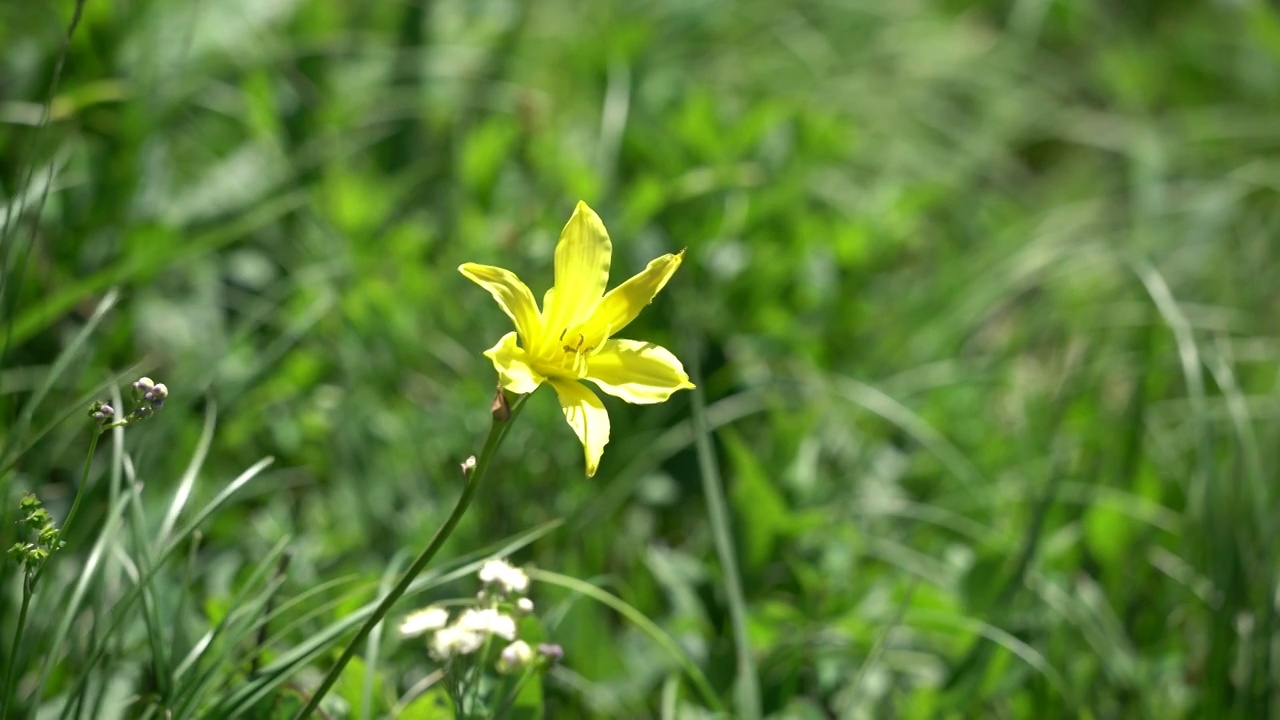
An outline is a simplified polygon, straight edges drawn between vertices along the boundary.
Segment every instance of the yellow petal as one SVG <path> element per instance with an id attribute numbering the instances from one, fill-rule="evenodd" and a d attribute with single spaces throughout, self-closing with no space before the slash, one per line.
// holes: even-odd
<path id="1" fill-rule="evenodd" d="M 509 332 L 501 338 L 497 344 L 483 353 L 491 359 L 499 375 L 502 387 L 516 394 L 526 394 L 532 392 L 546 379 L 531 367 L 526 351 L 517 345 L 517 332 Z"/>
<path id="2" fill-rule="evenodd" d="M 536 341 L 542 331 L 542 322 L 534 299 L 530 290 L 513 272 L 497 267 L 469 263 L 459 266 L 459 272 L 488 291 L 494 298 L 503 310 L 512 320 L 526 345 L 530 345 Z"/>
<path id="3" fill-rule="evenodd" d="M 609 440 L 610 425 L 607 412 L 598 396 L 588 388 L 575 380 L 552 378 L 550 382 L 556 391 L 566 419 L 577 435 L 583 446 L 585 456 L 587 477 L 594 476 L 605 446 Z"/>
<path id="4" fill-rule="evenodd" d="M 611 255 L 611 242 L 603 223 L 596 213 L 581 200 L 570 219 L 563 229 L 555 251 L 555 270 L 554 293 L 547 296 L 544 307 L 548 333 L 555 336 L 582 323 L 589 317 L 602 295 L 607 284 Z"/>
<path id="5" fill-rule="evenodd" d="M 586 378 L 594 383 L 604 392 L 634 404 L 648 404 L 664 402 L 677 390 L 694 388 L 681 363 L 671 352 L 655 344 L 631 340 L 616 339 L 606 341 L 597 352 L 589 358 Z"/>
<path id="6" fill-rule="evenodd" d="M 633 320 L 653 299 L 680 266 L 684 255 L 684 250 L 677 254 L 668 254 L 652 260 L 645 269 L 606 294 L 598 305 L 587 326 L 588 345 L 597 345 L 609 336 L 618 332 Z"/>

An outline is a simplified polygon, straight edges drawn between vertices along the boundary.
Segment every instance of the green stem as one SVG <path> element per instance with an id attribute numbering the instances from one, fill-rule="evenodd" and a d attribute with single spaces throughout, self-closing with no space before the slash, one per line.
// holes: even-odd
<path id="1" fill-rule="evenodd" d="M 472 714 L 470 710 L 475 708 L 480 702 L 479 696 L 483 670 L 482 662 L 487 656 L 492 645 L 493 635 L 486 635 L 484 643 L 479 652 L 473 655 L 471 659 L 471 666 L 465 675 L 466 693 L 463 705 L 459 706 L 458 713 L 461 718 L 471 718 Z"/>
<path id="2" fill-rule="evenodd" d="M 386 595 L 346 647 L 337 662 L 330 670 L 320 685 L 294 719 L 303 720 L 316 711 L 323 698 L 336 682 L 358 647 L 362 644 L 375 627 L 389 612 L 394 604 L 408 589 L 413 580 L 424 570 L 452 533 L 470 505 L 472 499 L 508 429 L 522 408 L 528 395 L 524 395 L 511 405 L 509 417 L 504 421 L 495 417 L 483 448 L 474 468 L 467 476 L 466 485 L 453 510 L 444 523 L 437 531 L 429 544 L 406 571 L 394 588 Z"/>
<path id="3" fill-rule="evenodd" d="M 9 708 L 15 677 L 18 672 L 17 662 L 20 644 L 31 600 L 34 593 L 30 576 L 25 576 L 23 584 L 23 593 L 17 625 L 15 629 L 7 669 L 3 699 L 0 703 L 0 717 L 10 717 Z"/>
<path id="4" fill-rule="evenodd" d="M 710 433 L 701 389 L 694 389 L 692 399 L 692 411 L 696 446 L 702 482 L 716 553 L 721 565 L 733 634 L 737 663 L 737 705 L 738 717 L 748 720 L 759 720 L 762 715 L 758 678 L 747 629 L 747 607 L 738 568 L 727 506 L 724 497 L 724 489 L 711 445 Z"/>
<path id="5" fill-rule="evenodd" d="M 63 538 L 72 524 L 78 512 L 87 485 L 92 462 L 94 457 L 101 432 L 95 429 L 91 439 L 79 485 L 76 490 L 71 507 L 49 550 L 50 554 L 36 569 L 33 575 L 31 583 L 33 589 L 47 566 L 54 553 L 58 552 Z"/>
<path id="6" fill-rule="evenodd" d="M 506 717 L 508 711 L 519 696 L 520 692 L 528 681 L 538 669 L 532 662 L 524 671 L 521 676 L 504 698 L 494 714 L 495 720 L 501 720 Z"/>
<path id="7" fill-rule="evenodd" d="M 100 431 L 95 431 L 92 437 L 79 484 L 76 490 L 70 510 L 48 549 L 48 555 L 34 568 L 24 573 L 23 586 L 23 594 L 18 621 L 16 625 L 7 668 L 3 697 L 0 701 L 0 717 L 10 717 L 9 709 L 15 677 L 18 673 L 17 660 L 31 600 L 34 594 L 36 585 L 53 555 L 59 551 L 65 533 L 75 518 L 84 495 L 92 462 L 100 435 Z"/>

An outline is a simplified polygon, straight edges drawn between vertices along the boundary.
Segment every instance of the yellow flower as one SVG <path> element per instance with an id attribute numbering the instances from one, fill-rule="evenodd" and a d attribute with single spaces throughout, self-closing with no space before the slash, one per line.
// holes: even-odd
<path id="1" fill-rule="evenodd" d="M 609 417 L 598 395 L 579 381 L 588 380 L 604 392 L 634 404 L 662 403 L 675 391 L 693 387 L 679 360 L 669 351 L 653 343 L 611 337 L 630 323 L 664 286 L 682 262 L 683 252 L 661 256 L 627 281 L 605 294 L 611 259 L 611 241 L 599 216 L 581 201 L 561 233 L 555 252 L 555 284 L 544 296 L 541 312 L 529 288 L 513 273 L 501 268 L 468 263 L 458 267 L 462 274 L 488 291 L 517 327 L 484 354 L 492 360 L 505 389 L 517 394 L 530 393 L 545 381 L 555 389 L 566 419 L 584 446 L 587 477 L 595 473 L 609 435 Z"/>

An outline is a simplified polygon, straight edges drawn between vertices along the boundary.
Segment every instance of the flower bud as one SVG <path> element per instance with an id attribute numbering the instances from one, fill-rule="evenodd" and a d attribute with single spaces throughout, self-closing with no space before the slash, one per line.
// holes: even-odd
<path id="1" fill-rule="evenodd" d="M 144 393 L 143 399 L 151 403 L 158 408 L 162 405 L 168 394 L 167 386 L 162 383 L 157 383 Z"/>
<path id="2" fill-rule="evenodd" d="M 496 391 L 491 407 L 491 415 L 495 423 L 505 423 L 511 418 L 511 410 L 509 401 L 503 388 L 499 385 Z"/>
<path id="3" fill-rule="evenodd" d="M 549 663 L 553 664 L 559 662 L 563 657 L 564 653 L 562 647 L 556 644 L 539 644 L 537 650 L 539 655 L 547 659 Z"/>
<path id="4" fill-rule="evenodd" d="M 521 640 L 516 640 L 503 649 L 498 659 L 497 668 L 502 674 L 509 674 L 521 671 L 534 659 L 534 653 L 531 647 L 525 642 Z"/>
<path id="5" fill-rule="evenodd" d="M 110 421 L 115 415 L 115 411 L 113 407 L 105 403 L 100 402 L 96 402 L 90 407 L 89 415 L 92 419 L 100 423 L 105 423 Z"/>

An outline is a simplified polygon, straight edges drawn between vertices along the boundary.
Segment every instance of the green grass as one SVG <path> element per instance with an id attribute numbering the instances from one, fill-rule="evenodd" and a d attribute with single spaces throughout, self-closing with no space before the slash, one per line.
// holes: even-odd
<path id="1" fill-rule="evenodd" d="M 91 436 L 86 409 L 149 374 L 172 392 L 157 418 L 101 436 L 74 520 L 40 580 L 15 657 L 8 654 L 22 599 L 22 571 L 8 556 L 0 567 L 0 678 L 14 677 L 12 718 L 292 717 L 387 591 L 444 521 L 463 488 L 457 464 L 481 450 L 495 377 L 482 352 L 509 328 L 502 311 L 454 270 L 468 260 L 512 268 L 534 287 L 550 287 L 555 236 L 579 198 L 599 211 L 614 238 L 614 283 L 659 254 L 688 247 L 684 267 L 626 334 L 669 346 L 698 377 L 699 390 L 647 408 L 608 400 L 613 435 L 596 478 L 582 478 L 582 452 L 548 389 L 532 395 L 458 529 L 324 699 L 326 717 L 434 717 L 408 692 L 435 668 L 422 645 L 394 635 L 401 611 L 474 593 L 477 563 L 505 546 L 532 572 L 541 630 L 566 653 L 542 685 L 544 718 L 752 716 L 783 718 L 1266 718 L 1278 713 L 1275 610 L 1280 351 L 1280 197 L 1280 13 L 1266 2 L 818 2 L 343 2 L 339 0 L 0 2 L 0 546 L 16 542 L 19 496 L 34 491 L 61 524 L 78 492 Z"/>

